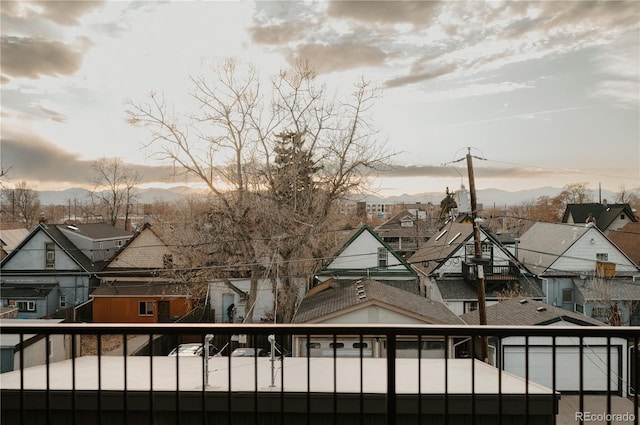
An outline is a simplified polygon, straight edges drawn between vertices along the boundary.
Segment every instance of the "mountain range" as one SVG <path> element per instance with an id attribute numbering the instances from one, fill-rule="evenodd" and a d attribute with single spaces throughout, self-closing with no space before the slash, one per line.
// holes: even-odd
<path id="1" fill-rule="evenodd" d="M 542 187 L 540 188 L 512 192 L 498 189 L 486 189 L 477 191 L 477 202 L 487 208 L 519 204 L 523 202 L 534 201 L 542 196 L 554 197 L 564 189 L 551 187 Z M 158 201 L 171 202 L 195 196 L 202 196 L 204 191 L 184 186 L 168 188 L 150 188 L 138 189 L 136 193 L 137 202 L 144 204 Z M 407 194 L 385 197 L 372 194 L 353 197 L 354 201 L 365 201 L 369 203 L 382 203 L 386 204 L 403 203 L 432 203 L 438 205 L 445 196 L 445 192 L 426 192 L 415 194 Z M 82 188 L 74 188 L 58 191 L 37 191 L 40 200 L 42 205 L 64 205 L 74 202 L 83 202 L 90 199 L 90 191 Z M 612 203 L 617 195 L 613 192 L 604 190 L 600 193 L 596 190 L 592 190 L 592 199 L 597 202 L 605 199 Z"/>

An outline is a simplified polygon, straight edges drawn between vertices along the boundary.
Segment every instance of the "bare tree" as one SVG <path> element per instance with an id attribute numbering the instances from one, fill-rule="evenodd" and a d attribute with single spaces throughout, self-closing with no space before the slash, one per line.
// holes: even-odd
<path id="1" fill-rule="evenodd" d="M 24 228 L 31 230 L 39 218 L 41 207 L 40 201 L 37 193 L 28 185 L 26 181 L 21 181 L 13 189 L 5 189 L 2 191 L 3 197 L 6 201 L 4 211 L 13 221 L 21 223 Z"/>
<path id="2" fill-rule="evenodd" d="M 205 184 L 215 197 L 210 230 L 219 229 L 222 242 L 218 246 L 226 255 L 215 257 L 251 277 L 251 288 L 247 303 L 249 311 L 255 300 L 258 279 L 272 277 L 275 269 L 282 287 L 279 291 L 279 316 L 286 321 L 292 318 L 299 288 L 297 276 L 310 276 L 314 263 L 311 259 L 320 250 L 316 236 L 327 230 L 334 203 L 349 194 L 364 189 L 371 171 L 384 167 L 388 157 L 381 145 L 374 140 L 375 132 L 368 118 L 369 110 L 378 92 L 365 81 L 357 83 L 351 100 L 341 102 L 329 98 L 325 87 L 317 83 L 313 70 L 302 61 L 291 71 L 282 71 L 272 79 L 269 89 L 263 90 L 255 68 L 240 69 L 234 61 L 229 60 L 213 68 L 212 78 L 193 77 L 194 97 L 200 105 L 197 117 L 180 116 L 172 112 L 163 99 L 152 93 L 149 104 L 131 104 L 130 123 L 146 125 L 150 129 L 151 139 L 148 145 L 159 159 L 172 162 L 178 172 L 182 170 Z M 304 267 L 294 259 L 309 259 Z M 250 311 L 246 320 L 252 320 Z"/>
<path id="3" fill-rule="evenodd" d="M 140 180 L 140 176 L 135 172 L 125 166 L 121 158 L 101 158 L 94 163 L 93 167 L 96 173 L 96 177 L 94 181 L 94 189 L 91 194 L 92 198 L 99 208 L 103 209 L 111 225 L 116 226 L 119 218 L 124 213 L 125 230 L 129 230 L 129 216 L 130 208 L 135 197 L 135 188 Z"/>

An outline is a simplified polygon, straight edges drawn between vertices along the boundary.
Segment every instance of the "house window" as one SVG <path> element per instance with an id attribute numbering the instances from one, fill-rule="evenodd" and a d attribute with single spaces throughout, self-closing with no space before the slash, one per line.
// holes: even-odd
<path id="1" fill-rule="evenodd" d="M 151 301 L 140 301 L 139 304 L 139 315 L 142 316 L 153 316 L 154 314 L 154 303 Z"/>
<path id="2" fill-rule="evenodd" d="M 45 244 L 45 266 L 47 269 L 51 269 L 55 268 L 55 244 L 50 242 L 46 243 Z"/>
<path id="3" fill-rule="evenodd" d="M 383 268 L 383 269 L 388 267 L 388 253 L 387 249 L 383 247 L 379 247 L 377 251 L 378 268 Z"/>
<path id="4" fill-rule="evenodd" d="M 584 305 L 582 304 L 577 304 L 576 302 L 575 307 L 575 312 L 579 313 L 584 314 Z"/>
<path id="5" fill-rule="evenodd" d="M 115 243 L 115 250 L 117 251 L 121 248 L 123 243 L 122 244 L 122 240 L 116 240 Z"/>
<path id="6" fill-rule="evenodd" d="M 572 303 L 573 301 L 573 290 L 571 289 L 563 289 L 562 294 L 562 302 L 565 303 Z"/>
<path id="7" fill-rule="evenodd" d="M 16 305 L 18 308 L 19 312 L 35 312 L 36 310 L 36 306 L 35 301 L 16 301 Z"/>
<path id="8" fill-rule="evenodd" d="M 173 268 L 173 255 L 171 254 L 164 254 L 163 257 L 163 264 L 164 268 L 168 269 Z"/>
<path id="9" fill-rule="evenodd" d="M 62 308 L 66 308 L 67 306 L 67 296 L 65 295 L 61 295 L 59 298 L 59 307 Z"/>
<path id="10" fill-rule="evenodd" d="M 596 253 L 596 259 L 599 261 L 608 261 L 608 253 Z"/>
<path id="11" fill-rule="evenodd" d="M 625 220 L 626 216 L 625 218 L 625 214 L 621 214 L 620 217 L 621 220 Z"/>
<path id="12" fill-rule="evenodd" d="M 476 301 L 468 301 L 464 303 L 464 313 L 467 313 L 475 311 L 478 309 L 478 302 Z"/>

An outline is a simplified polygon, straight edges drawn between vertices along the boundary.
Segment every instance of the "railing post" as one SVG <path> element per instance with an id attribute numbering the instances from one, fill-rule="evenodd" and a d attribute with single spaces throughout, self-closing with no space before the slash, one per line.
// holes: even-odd
<path id="1" fill-rule="evenodd" d="M 395 425 L 396 419 L 396 335 L 390 332 L 386 334 L 387 340 L 387 425 Z"/>

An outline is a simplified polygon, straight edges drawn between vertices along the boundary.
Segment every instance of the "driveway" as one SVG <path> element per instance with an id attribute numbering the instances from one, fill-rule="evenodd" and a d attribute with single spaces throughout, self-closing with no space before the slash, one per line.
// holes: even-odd
<path id="1" fill-rule="evenodd" d="M 607 418 L 603 416 L 607 414 L 607 397 L 603 395 L 588 395 L 584 397 L 584 410 L 582 418 L 585 425 L 592 425 L 607 424 Z M 615 396 L 611 396 L 611 424 L 634 424 L 635 416 L 638 416 L 638 412 L 634 410 L 634 400 Z M 556 418 L 558 425 L 574 425 L 580 423 L 580 399 L 578 395 L 563 395 L 560 400 L 559 407 L 559 413 Z"/>

